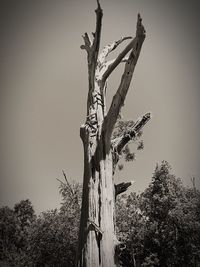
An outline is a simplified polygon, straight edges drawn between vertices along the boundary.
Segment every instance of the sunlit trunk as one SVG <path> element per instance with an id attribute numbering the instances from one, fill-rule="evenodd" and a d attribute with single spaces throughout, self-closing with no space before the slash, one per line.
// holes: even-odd
<path id="1" fill-rule="evenodd" d="M 80 47 L 86 50 L 87 54 L 88 68 L 88 76 L 89 86 L 87 104 L 87 114 L 85 123 L 80 127 L 80 135 L 83 142 L 84 152 L 84 165 L 83 188 L 81 215 L 76 267 L 113 267 L 118 266 L 116 249 L 118 242 L 115 233 L 115 222 L 114 218 L 115 212 L 115 199 L 116 195 L 115 188 L 118 188 L 118 193 L 124 192 L 131 183 L 114 187 L 113 175 L 117 162 L 116 153 L 120 154 L 123 148 L 141 129 L 149 119 L 149 115 L 143 116 L 134 126 L 128 137 L 124 135 L 114 146 L 112 142 L 112 133 L 121 108 L 124 104 L 125 97 L 128 91 L 134 70 L 136 64 L 140 53 L 141 47 L 145 37 L 145 32 L 139 13 L 135 38 L 129 37 L 124 37 L 110 45 L 106 46 L 101 53 L 99 53 L 101 30 L 101 25 L 103 13 L 98 0 L 97 0 L 96 19 L 96 29 L 92 40 L 86 32 L 83 36 L 84 44 Z M 121 62 L 126 62 L 119 87 L 114 96 L 110 108 L 106 114 L 106 88 L 107 80 L 113 71 Z M 115 60 L 107 61 L 107 55 L 119 46 L 119 45 L 127 39 L 132 39 L 131 41 L 118 56 Z M 130 52 L 129 56 L 125 60 L 125 56 Z"/>

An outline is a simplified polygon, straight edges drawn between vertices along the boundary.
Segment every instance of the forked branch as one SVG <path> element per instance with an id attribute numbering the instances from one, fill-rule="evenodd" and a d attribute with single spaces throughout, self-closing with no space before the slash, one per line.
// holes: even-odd
<path id="1" fill-rule="evenodd" d="M 97 1 L 97 9 L 95 10 L 96 16 L 96 26 L 95 33 L 91 33 L 93 34 L 93 40 L 92 42 L 88 34 L 89 33 L 86 33 L 82 36 L 84 41 L 84 45 L 81 45 L 81 49 L 85 49 L 87 51 L 88 55 L 88 63 L 93 65 L 94 69 L 95 69 L 97 62 L 97 58 L 98 56 L 100 43 L 101 31 L 102 22 L 103 12 L 100 5 L 98 0 Z"/>

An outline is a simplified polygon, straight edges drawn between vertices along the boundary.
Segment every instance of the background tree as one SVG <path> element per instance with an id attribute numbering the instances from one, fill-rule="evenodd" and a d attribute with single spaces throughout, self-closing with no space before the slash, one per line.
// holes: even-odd
<path id="1" fill-rule="evenodd" d="M 182 185 L 181 180 L 176 178 L 175 176 L 171 174 L 171 166 L 164 160 L 161 165 L 156 167 L 152 180 L 149 186 L 142 195 L 142 209 L 148 219 L 146 225 L 147 229 L 144 241 L 144 254 L 143 256 L 145 260 L 142 266 L 151 266 L 152 263 L 155 266 L 197 266 L 197 262 L 199 262 L 199 258 L 198 254 L 200 246 L 199 238 L 200 232 L 200 223 L 198 215 L 199 192 L 200 191 L 186 188 Z"/>
<path id="2" fill-rule="evenodd" d="M 200 218 L 199 214 L 200 208 L 200 192 L 195 188 L 187 188 L 183 187 L 183 193 L 177 201 L 176 206 L 170 212 L 169 217 L 171 223 L 174 227 L 176 246 L 176 254 L 177 266 L 193 266 L 199 266 L 200 262 Z"/>
<path id="3" fill-rule="evenodd" d="M 146 228 L 146 217 L 142 213 L 140 208 L 141 206 L 141 200 L 140 195 L 135 193 L 131 193 L 130 195 L 123 194 L 117 199 L 116 204 L 116 217 L 117 235 L 122 245 L 119 248 L 119 254 L 120 266 L 132 267 L 139 266 L 143 261 L 143 255 L 144 239 Z"/>
<path id="4" fill-rule="evenodd" d="M 26 199 L 28 200 L 23 200 L 15 204 L 14 209 L 12 209 L 5 207 L 0 208 L 0 258 L 3 262 L 7 262 L 11 266 L 27 266 L 26 264 L 28 260 L 27 258 L 28 236 L 29 231 L 35 219 L 35 213 L 30 200 Z"/>
<path id="5" fill-rule="evenodd" d="M 87 111 L 86 122 L 80 127 L 80 135 L 83 142 L 84 152 L 84 167 L 83 190 L 81 216 L 79 236 L 79 242 L 77 258 L 77 266 L 107 266 L 116 266 L 117 262 L 115 253 L 118 242 L 115 235 L 115 225 L 114 221 L 115 213 L 115 198 L 117 194 L 121 192 L 117 185 L 114 187 L 113 175 L 123 150 L 129 141 L 136 137 L 142 128 L 150 118 L 150 113 L 146 114 L 130 127 L 129 131 L 124 131 L 119 137 L 112 139 L 112 134 L 127 94 L 145 36 L 145 32 L 140 15 L 138 17 L 135 38 L 129 37 L 123 37 L 117 41 L 103 48 L 102 52 L 99 52 L 100 44 L 102 19 L 103 13 L 99 1 L 97 1 L 96 18 L 96 27 L 92 40 L 86 32 L 83 36 L 84 44 L 80 47 L 86 50 L 87 54 L 88 68 L 88 78 L 89 86 L 87 104 Z M 121 62 L 125 62 L 124 71 L 122 75 L 120 84 L 114 96 L 108 112 L 106 110 L 106 93 L 107 81 L 113 71 Z M 123 42 L 128 39 L 133 39 L 115 59 L 108 61 L 107 56 Z"/>
<path id="6" fill-rule="evenodd" d="M 119 265 L 124 267 L 165 266 L 175 267 L 182 266 L 188 266 L 197 267 L 200 263 L 200 193 L 195 186 L 191 188 L 184 187 L 179 179 L 172 175 L 170 166 L 167 162 L 163 161 L 161 165 L 157 165 L 151 181 L 147 189 L 141 194 L 132 193 L 129 195 L 123 194 L 118 196 L 116 200 L 116 234 L 120 243 L 117 247 L 117 251 L 119 255 Z M 0 266 L 21 266 L 25 267 L 40 266 L 75 266 L 75 261 L 80 213 L 82 186 L 76 182 L 69 182 L 64 172 L 65 181 L 60 181 L 59 187 L 62 200 L 60 209 L 43 212 L 36 218 L 30 200 L 24 200 L 16 204 L 13 209 L 6 207 L 0 207 Z M 121 183 L 121 191 L 127 188 L 126 183 Z"/>
<path id="7" fill-rule="evenodd" d="M 199 254 L 200 244 L 200 219 L 199 215 L 200 193 L 196 188 L 190 188 L 184 187 L 180 179 L 178 179 L 172 174 L 170 165 L 164 160 L 161 165 L 157 165 L 151 181 L 147 189 L 141 194 L 132 193 L 128 196 L 124 194 L 117 199 L 116 211 L 117 233 L 119 240 L 123 240 L 123 246 L 119 247 L 120 262 L 121 266 L 135 266 L 140 267 L 149 266 L 168 266 L 172 267 L 185 266 L 199 266 L 200 262 Z"/>
<path id="8" fill-rule="evenodd" d="M 17 225 L 17 221 L 15 216 L 13 210 L 8 207 L 1 207 L 0 212 L 0 257 L 1 261 L 8 261 L 10 257 L 10 255 L 14 253 L 16 251 L 15 242 Z"/>
<path id="9" fill-rule="evenodd" d="M 79 184 L 74 182 L 70 183 L 67 178 L 65 173 L 63 172 L 65 180 L 64 181 L 60 180 L 59 190 L 62 198 L 61 206 L 59 210 L 55 209 L 41 213 L 33 224 L 29 232 L 28 242 L 29 244 L 28 251 L 29 265 L 24 266 L 47 266 L 51 267 L 56 266 L 67 266 L 71 267 L 75 265 L 75 260 L 78 236 L 78 231 L 80 216 L 80 212 L 81 198 L 82 188 Z"/>

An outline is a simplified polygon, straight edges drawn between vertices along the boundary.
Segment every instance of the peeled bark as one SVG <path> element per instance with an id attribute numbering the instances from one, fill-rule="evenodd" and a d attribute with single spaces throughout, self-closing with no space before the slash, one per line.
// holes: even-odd
<path id="1" fill-rule="evenodd" d="M 86 122 L 80 127 L 80 135 L 83 142 L 84 152 L 84 166 L 83 189 L 81 216 L 77 257 L 76 267 L 111 267 L 118 266 L 117 260 L 116 249 L 118 242 L 115 233 L 115 189 L 113 177 L 114 164 L 113 159 L 113 151 L 111 141 L 111 135 L 118 116 L 125 99 L 136 63 L 139 56 L 140 50 L 145 37 L 145 33 L 144 28 L 141 23 L 141 19 L 139 15 L 138 18 L 136 36 L 119 55 L 116 59 L 108 63 L 106 60 L 107 55 L 121 43 L 131 37 L 125 37 L 109 46 L 105 47 L 103 51 L 99 53 L 102 19 L 103 13 L 98 0 L 97 2 L 98 6 L 96 12 L 96 28 L 92 41 L 87 33 L 83 36 L 84 44 L 80 47 L 87 51 L 89 87 L 87 105 L 87 113 Z M 124 73 L 119 87 L 110 107 L 108 114 L 106 112 L 106 81 L 112 72 L 130 51 L 130 54 L 126 63 Z"/>

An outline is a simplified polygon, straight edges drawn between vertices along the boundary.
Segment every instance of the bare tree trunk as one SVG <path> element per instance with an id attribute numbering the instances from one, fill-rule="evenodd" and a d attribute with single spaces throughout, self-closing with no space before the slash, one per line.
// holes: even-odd
<path id="1" fill-rule="evenodd" d="M 83 194 L 79 243 L 79 261 L 77 266 L 115 266 L 114 257 L 113 258 L 116 242 L 114 224 L 114 199 L 113 170 L 112 151 L 107 147 L 111 145 L 106 140 L 105 132 L 102 128 L 103 116 L 103 106 L 98 107 L 98 122 L 96 126 L 96 132 L 94 133 L 95 130 L 89 132 L 87 122 L 81 129 L 81 137 L 83 141 L 84 151 L 84 171 Z M 100 88 L 96 87 L 96 91 Z"/>
<path id="2" fill-rule="evenodd" d="M 87 115 L 85 124 L 80 127 L 80 135 L 83 142 L 84 152 L 84 167 L 83 188 L 82 205 L 78 249 L 76 266 L 83 267 L 111 267 L 118 266 L 117 259 L 115 253 L 118 242 L 115 233 L 114 217 L 115 207 L 115 188 L 113 178 L 114 170 L 118 160 L 114 155 L 120 152 L 130 139 L 134 138 L 150 117 L 144 120 L 144 115 L 139 122 L 140 128 L 137 123 L 132 129 L 134 133 L 127 138 L 123 137 L 114 146 L 111 141 L 111 136 L 121 108 L 124 102 L 131 80 L 136 63 L 140 53 L 141 47 L 145 37 L 144 27 L 142 25 L 140 15 L 138 17 L 136 36 L 133 40 L 131 37 L 124 37 L 110 45 L 106 46 L 100 54 L 99 52 L 101 29 L 101 25 L 103 13 L 98 0 L 97 2 L 98 6 L 96 10 L 96 28 L 92 41 L 86 32 L 83 37 L 84 43 L 81 48 L 87 50 L 89 86 L 87 105 Z M 125 67 L 119 87 L 114 97 L 108 113 L 106 113 L 106 82 L 111 73 L 121 62 L 125 62 Z M 116 48 L 121 43 L 128 39 L 132 39 L 131 41 L 116 59 L 109 61 L 106 60 L 108 54 Z M 128 58 L 124 57 L 130 52 Z"/>

